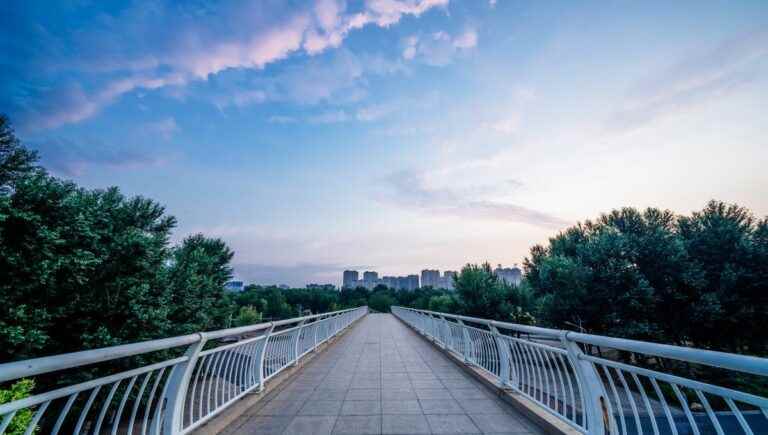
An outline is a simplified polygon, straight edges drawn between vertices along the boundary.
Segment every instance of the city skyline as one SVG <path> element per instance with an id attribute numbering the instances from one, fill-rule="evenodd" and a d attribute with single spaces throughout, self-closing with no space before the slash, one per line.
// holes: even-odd
<path id="1" fill-rule="evenodd" d="M 232 1 L 62 2 L 10 0 L 0 20 L 0 112 L 8 115 L 23 143 L 40 152 L 42 166 L 87 188 L 119 187 L 123 193 L 155 199 L 179 222 L 171 240 L 176 243 L 195 233 L 222 238 L 235 253 L 233 265 L 238 280 L 299 286 L 335 281 L 345 268 L 388 270 L 387 275 L 404 275 L 423 266 L 456 270 L 465 263 L 520 264 L 533 247 L 571 226 L 621 207 L 656 207 L 687 215 L 713 199 L 746 206 L 759 216 L 768 215 L 768 110 L 768 2 L 570 2 L 435 0 L 310 0 L 298 2 Z"/>

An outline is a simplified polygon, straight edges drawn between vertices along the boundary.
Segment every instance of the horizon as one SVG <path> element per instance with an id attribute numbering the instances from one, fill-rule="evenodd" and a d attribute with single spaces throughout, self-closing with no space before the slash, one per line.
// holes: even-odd
<path id="1" fill-rule="evenodd" d="M 745 206 L 759 217 L 768 215 L 768 2 L 744 1 L 737 4 L 688 2 L 600 3 L 434 0 L 188 3 L 72 4 L 13 0 L 0 25 L 0 112 L 8 115 L 23 143 L 40 152 L 42 164 L 53 174 L 93 189 L 116 185 L 125 193 L 153 198 L 179 219 L 173 242 L 198 232 L 223 239 L 234 250 L 235 279 L 266 284 L 338 283 L 343 269 L 386 271 L 388 276 L 418 273 L 425 267 L 458 271 L 466 263 L 521 264 L 531 248 L 573 225 L 622 207 L 655 207 L 685 214 L 702 209 L 711 198 Z"/>

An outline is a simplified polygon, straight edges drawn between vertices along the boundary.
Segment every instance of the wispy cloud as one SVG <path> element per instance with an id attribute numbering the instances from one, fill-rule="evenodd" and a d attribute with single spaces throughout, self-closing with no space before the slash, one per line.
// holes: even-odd
<path id="1" fill-rule="evenodd" d="M 391 60 L 375 54 L 356 54 L 342 47 L 331 55 L 320 58 L 312 58 L 301 64 L 283 68 L 280 72 L 268 77 L 257 77 L 245 83 L 237 83 L 224 91 L 216 98 L 217 106 L 221 109 L 231 106 L 244 107 L 253 104 L 272 102 L 285 102 L 303 105 L 313 105 L 321 103 L 329 103 L 335 105 L 344 105 L 359 102 L 368 94 L 368 79 L 373 76 L 382 76 L 407 72 L 407 68 L 400 59 Z"/>
<path id="2" fill-rule="evenodd" d="M 726 41 L 711 51 L 685 59 L 670 68 L 634 85 L 629 91 L 622 106 L 610 116 L 607 122 L 607 128 L 616 132 L 640 127 L 672 113 L 712 100 L 740 89 L 759 79 L 764 79 L 768 73 L 768 30 L 763 30 L 747 33 Z"/>
<path id="3" fill-rule="evenodd" d="M 445 32 L 436 32 L 426 35 L 412 35 L 403 40 L 403 46 L 402 57 L 407 60 L 412 60 L 419 61 L 434 66 L 444 66 L 452 63 L 456 56 L 470 49 L 476 47 L 478 40 L 477 32 L 473 29 L 468 29 L 461 33 L 453 36 Z"/>
<path id="4" fill-rule="evenodd" d="M 294 123 L 297 121 L 295 117 L 290 116 L 280 115 L 273 115 L 275 116 L 270 116 L 267 120 L 267 122 L 275 124 L 289 124 Z"/>
<path id="5" fill-rule="evenodd" d="M 154 122 L 147 123 L 145 127 L 149 132 L 155 133 L 159 135 L 166 141 L 171 139 L 173 135 L 181 131 L 173 117 L 168 117 L 161 120 Z"/>
<path id="6" fill-rule="evenodd" d="M 570 223 L 553 215 L 515 204 L 493 200 L 489 198 L 489 193 L 498 193 L 500 185 L 488 186 L 476 186 L 460 189 L 441 188 L 429 186 L 423 173 L 412 171 L 402 171 L 390 175 L 385 181 L 390 190 L 384 199 L 398 205 L 432 214 L 455 216 L 472 219 L 480 219 L 513 222 L 519 222 L 546 228 L 562 228 Z M 506 190 L 512 190 L 523 185 L 519 180 L 508 180 L 500 187 Z"/>
<path id="7" fill-rule="evenodd" d="M 78 54 L 77 60 L 54 59 L 59 69 L 87 75 L 90 83 L 104 83 L 86 88 L 79 82 L 64 87 L 60 84 L 40 91 L 27 102 L 17 106 L 26 108 L 28 129 L 50 128 L 87 119 L 124 95 L 135 90 L 151 90 L 169 86 L 183 86 L 193 81 L 203 80 L 229 69 L 258 70 L 299 52 L 312 56 L 340 45 L 350 32 L 368 25 L 386 27 L 396 24 L 405 15 L 417 17 L 431 9 L 445 6 L 449 0 L 372 0 L 364 2 L 362 9 L 348 12 L 345 0 L 317 0 L 301 8 L 292 8 L 282 2 L 237 1 L 224 8 L 197 8 L 184 4 L 156 2 L 149 8 L 142 4 L 127 8 L 117 16 L 105 16 L 95 28 L 86 28 L 77 33 L 74 41 Z M 247 94 L 233 100 L 233 104 L 247 104 L 259 99 L 259 94 Z M 56 104 L 47 104 L 52 98 Z"/>
<path id="8" fill-rule="evenodd" d="M 327 124 L 346 122 L 349 118 L 345 111 L 341 110 L 335 110 L 322 113 L 308 117 L 308 120 L 310 123 Z"/>

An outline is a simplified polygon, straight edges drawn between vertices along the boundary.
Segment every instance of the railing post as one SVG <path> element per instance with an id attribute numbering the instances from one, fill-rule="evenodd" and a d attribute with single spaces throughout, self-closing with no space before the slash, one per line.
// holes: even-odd
<path id="1" fill-rule="evenodd" d="M 261 392 L 264 390 L 264 372 L 265 368 L 264 365 L 266 353 L 266 349 L 268 345 L 269 340 L 274 329 L 274 322 L 271 322 L 271 324 L 264 335 L 264 341 L 258 345 L 255 353 L 254 358 L 258 363 L 257 372 L 258 387 L 258 391 Z"/>
<path id="2" fill-rule="evenodd" d="M 181 432 L 183 423 L 184 404 L 191 377 L 197 363 L 199 354 L 207 340 L 201 332 L 199 341 L 188 346 L 184 356 L 189 359 L 175 366 L 171 375 L 167 381 L 168 385 L 164 399 L 165 403 L 165 414 L 163 418 L 162 433 L 169 435 L 175 435 Z M 153 423 L 152 428 L 158 428 Z"/>
<path id="3" fill-rule="evenodd" d="M 318 345 L 318 332 L 320 324 L 321 318 L 317 318 L 313 323 L 314 327 L 313 328 L 314 341 L 312 352 L 316 352 Z"/>
<path id="4" fill-rule="evenodd" d="M 609 414 L 607 402 L 608 398 L 605 388 L 597 371 L 592 363 L 582 358 L 583 352 L 577 343 L 568 338 L 568 332 L 564 332 L 561 336 L 562 343 L 568 352 L 568 357 L 572 364 L 582 393 L 583 407 L 585 412 L 587 433 L 591 435 L 602 435 L 609 434 L 610 422 L 613 418 Z"/>
<path id="5" fill-rule="evenodd" d="M 474 354 L 473 350 L 473 346 L 466 326 L 461 319 L 456 319 L 461 328 L 464 343 L 462 355 L 463 355 L 465 363 L 473 363 Z"/>
<path id="6" fill-rule="evenodd" d="M 299 324 L 296 333 L 293 345 L 293 366 L 296 366 L 298 364 L 299 354 L 299 344 L 302 330 L 306 320 L 302 320 Z"/>
<path id="7" fill-rule="evenodd" d="M 455 348 L 453 344 L 453 339 L 452 332 L 448 323 L 444 316 L 440 315 L 442 322 L 446 332 L 446 341 L 445 345 L 448 349 L 455 350 Z"/>
<path id="8" fill-rule="evenodd" d="M 489 327 L 493 335 L 498 350 L 499 358 L 499 375 L 503 386 L 509 387 L 516 384 L 511 378 L 510 351 L 508 342 L 504 335 L 503 336 L 494 324 L 490 322 Z"/>

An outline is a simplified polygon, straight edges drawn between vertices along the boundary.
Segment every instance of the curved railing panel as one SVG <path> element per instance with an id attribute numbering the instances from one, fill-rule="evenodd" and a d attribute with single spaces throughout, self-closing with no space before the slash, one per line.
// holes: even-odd
<path id="1" fill-rule="evenodd" d="M 140 367 L 129 369 L 111 369 L 99 366 L 101 372 L 116 371 L 90 380 L 39 393 L 27 398 L 0 405 L 0 435 L 10 428 L 28 435 L 45 433 L 100 434 L 186 434 L 211 419 L 250 391 L 263 389 L 266 381 L 297 362 L 301 358 L 369 312 L 366 306 L 353 309 L 222 330 L 15 362 L 0 365 L 0 384 L 9 384 L 20 378 L 44 377 L 47 384 L 55 384 L 67 379 L 82 379 L 86 373 L 74 370 L 83 366 L 112 361 L 114 365 L 125 366 L 129 361 Z M 161 360 L 150 364 L 141 361 Z"/>
<path id="2" fill-rule="evenodd" d="M 392 307 L 393 314 L 439 345 L 461 355 L 465 362 L 482 370 L 497 380 L 500 387 L 509 388 L 533 401 L 550 413 L 582 433 L 636 435 L 642 434 L 667 435 L 683 435 L 768 434 L 768 398 L 731 387 L 720 386 L 696 378 L 692 365 L 708 371 L 718 370 L 726 380 L 749 375 L 756 381 L 768 386 L 768 359 L 755 357 L 536 327 L 400 307 Z M 683 366 L 686 370 L 672 370 L 673 365 Z M 597 355 L 590 349 L 598 349 Z"/>

